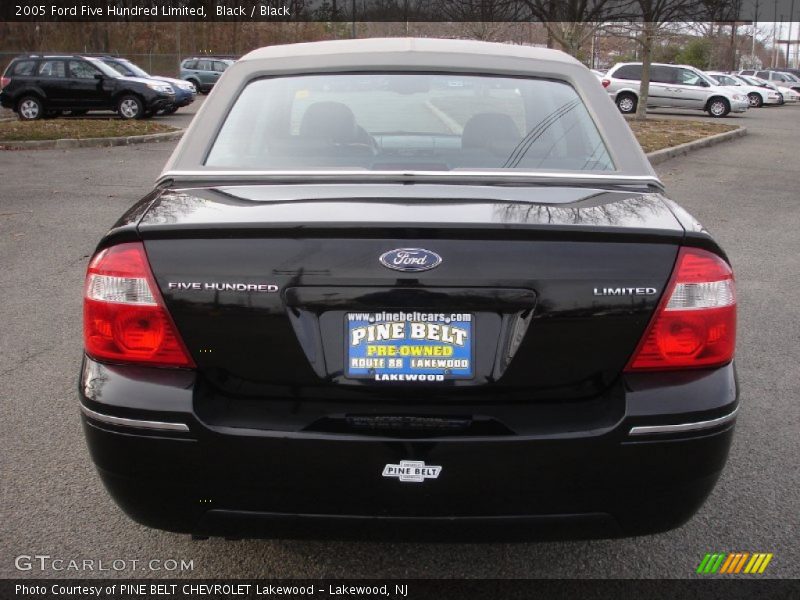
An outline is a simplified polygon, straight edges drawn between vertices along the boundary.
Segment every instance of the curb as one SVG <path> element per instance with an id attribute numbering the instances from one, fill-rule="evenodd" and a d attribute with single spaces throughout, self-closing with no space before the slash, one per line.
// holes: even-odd
<path id="1" fill-rule="evenodd" d="M 151 143 L 179 140 L 182 136 L 185 130 L 179 130 L 173 132 L 128 136 L 97 138 L 68 139 L 0 142 L 0 149 L 57 149 L 80 148 L 125 146 L 134 144 Z"/>
<path id="2" fill-rule="evenodd" d="M 741 126 L 734 130 L 717 134 L 675 146 L 648 153 L 646 155 L 652 165 L 660 164 L 675 157 L 685 155 L 693 151 L 712 146 L 747 135 L 747 127 Z"/>

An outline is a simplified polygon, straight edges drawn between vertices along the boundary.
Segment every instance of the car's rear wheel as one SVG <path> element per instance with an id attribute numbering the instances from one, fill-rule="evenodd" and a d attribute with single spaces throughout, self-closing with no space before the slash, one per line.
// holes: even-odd
<path id="1" fill-rule="evenodd" d="M 187 81 L 193 85 L 198 93 L 201 93 L 200 84 L 198 80 L 194 79 L 188 79 Z"/>
<path id="2" fill-rule="evenodd" d="M 748 93 L 748 99 L 750 107 L 757 108 L 761 107 L 763 104 L 763 99 L 761 95 L 755 92 Z"/>
<path id="3" fill-rule="evenodd" d="M 707 110 L 712 117 L 718 118 L 726 116 L 730 111 L 730 104 L 725 98 L 712 98 L 707 105 Z"/>
<path id="4" fill-rule="evenodd" d="M 125 95 L 118 101 L 117 111 L 120 117 L 127 120 L 134 119 L 139 119 L 145 116 L 144 106 L 141 100 L 137 97 L 133 95 Z"/>
<path id="5" fill-rule="evenodd" d="M 168 107 L 163 109 L 158 112 L 157 114 L 162 115 L 170 115 L 176 112 L 178 108 L 177 106 L 170 106 Z"/>
<path id="6" fill-rule="evenodd" d="M 617 106 L 621 113 L 626 114 L 631 114 L 636 111 L 638 102 L 636 96 L 630 93 L 622 93 L 617 96 L 616 101 Z"/>
<path id="7" fill-rule="evenodd" d="M 35 120 L 44 116 L 44 108 L 41 99 L 35 96 L 26 96 L 19 100 L 17 107 L 17 112 L 21 120 Z"/>

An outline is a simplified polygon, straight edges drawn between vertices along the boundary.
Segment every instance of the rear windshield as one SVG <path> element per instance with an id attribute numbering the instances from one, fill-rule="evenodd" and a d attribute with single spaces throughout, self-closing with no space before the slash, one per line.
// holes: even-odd
<path id="1" fill-rule="evenodd" d="M 555 80 L 435 74 L 339 74 L 259 79 L 247 85 L 232 108 L 206 159 L 207 166 L 264 170 L 353 169 L 441 171 L 456 169 L 586 170 L 608 171 L 614 168 L 605 145 L 581 98 L 569 84 Z"/>

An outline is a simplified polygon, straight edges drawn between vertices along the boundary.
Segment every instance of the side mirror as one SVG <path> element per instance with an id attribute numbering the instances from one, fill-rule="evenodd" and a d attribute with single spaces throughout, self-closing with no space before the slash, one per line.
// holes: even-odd
<path id="1" fill-rule="evenodd" d="M 703 80 L 701 80 L 700 79 L 699 84 L 701 87 L 710 87 L 710 85 L 707 81 Z"/>

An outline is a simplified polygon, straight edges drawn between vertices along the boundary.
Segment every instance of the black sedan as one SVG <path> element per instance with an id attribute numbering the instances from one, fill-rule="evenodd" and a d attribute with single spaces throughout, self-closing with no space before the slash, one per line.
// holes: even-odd
<path id="1" fill-rule="evenodd" d="M 672 529 L 690 519 L 712 490 L 726 462 L 739 401 L 734 363 L 736 300 L 733 273 L 723 250 L 691 216 L 669 199 L 632 134 L 588 68 L 554 50 L 463 41 L 394 39 L 326 42 L 256 50 L 229 68 L 178 146 L 152 192 L 130 209 L 101 241 L 87 271 L 84 299 L 84 355 L 79 388 L 86 438 L 103 483 L 126 513 L 145 525 L 198 536 L 473 537 L 519 538 L 635 535 Z"/>

